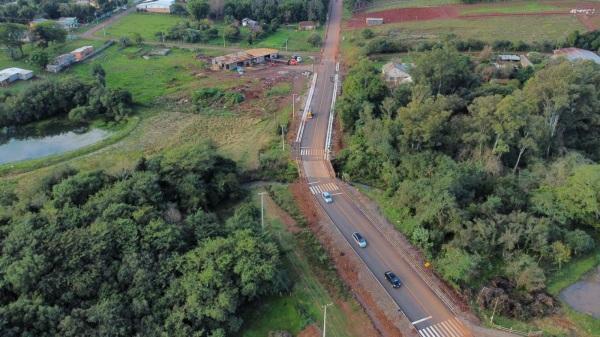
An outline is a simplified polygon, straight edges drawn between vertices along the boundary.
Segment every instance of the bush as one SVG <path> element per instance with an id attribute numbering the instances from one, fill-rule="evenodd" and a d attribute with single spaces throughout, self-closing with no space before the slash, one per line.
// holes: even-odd
<path id="1" fill-rule="evenodd" d="M 364 39 L 370 39 L 374 37 L 375 36 L 374 32 L 370 29 L 367 28 L 367 29 L 362 30 L 361 35 Z"/>
<path id="2" fill-rule="evenodd" d="M 311 44 L 312 46 L 317 47 L 321 46 L 322 44 L 322 38 L 319 34 L 315 33 L 313 33 L 307 38 L 307 42 Z"/>
<path id="3" fill-rule="evenodd" d="M 49 61 L 49 59 L 48 55 L 45 51 L 41 50 L 37 50 L 32 53 L 30 57 L 30 61 L 41 68 L 45 68 Z"/>
<path id="4" fill-rule="evenodd" d="M 192 102 L 196 107 L 199 112 L 204 108 L 210 107 L 214 107 L 220 105 L 223 107 L 230 107 L 236 104 L 243 102 L 245 98 L 244 95 L 238 92 L 227 92 L 221 89 L 217 88 L 203 88 L 193 93 L 192 98 Z"/>
<path id="5" fill-rule="evenodd" d="M 238 27 L 234 25 L 230 25 L 225 28 L 223 33 L 226 40 L 227 39 L 229 41 L 235 41 L 239 38 L 240 34 L 240 31 Z"/>

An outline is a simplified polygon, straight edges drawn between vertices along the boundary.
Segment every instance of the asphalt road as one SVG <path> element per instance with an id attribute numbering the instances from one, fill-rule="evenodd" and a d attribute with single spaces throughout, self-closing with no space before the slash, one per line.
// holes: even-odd
<path id="1" fill-rule="evenodd" d="M 399 249 L 390 242 L 365 215 L 349 196 L 344 193 L 324 156 L 328 121 L 333 92 L 333 79 L 338 51 L 342 10 L 342 0 L 334 0 L 330 12 L 330 18 L 320 63 L 316 68 L 318 75 L 310 110 L 314 113 L 314 118 L 306 120 L 299 150 L 302 168 L 311 192 L 317 196 L 317 201 L 382 285 L 400 309 L 412 323 L 422 337 L 461 337 L 471 336 L 464 325 L 453 315 L 451 311 L 400 255 Z M 384 271 L 392 270 L 402 280 L 403 286 L 395 290 L 384 277 Z M 355 231 L 361 233 L 368 242 L 367 248 L 359 248 L 350 235 Z M 322 191 L 328 191 L 333 195 L 334 203 L 326 204 L 321 196 Z M 399 320 L 402 314 L 398 312 Z"/>

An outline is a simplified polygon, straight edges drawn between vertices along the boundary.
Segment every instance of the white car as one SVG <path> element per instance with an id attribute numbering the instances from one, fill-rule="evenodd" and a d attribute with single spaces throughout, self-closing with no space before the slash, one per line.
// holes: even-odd
<path id="1" fill-rule="evenodd" d="M 332 195 L 328 192 L 324 192 L 323 191 L 322 196 L 324 200 L 327 204 L 332 203 L 333 201 Z"/>
<path id="2" fill-rule="evenodd" d="M 367 242 L 365 238 L 359 233 L 358 232 L 354 232 L 352 235 L 353 238 L 360 248 L 364 248 L 367 246 Z"/>

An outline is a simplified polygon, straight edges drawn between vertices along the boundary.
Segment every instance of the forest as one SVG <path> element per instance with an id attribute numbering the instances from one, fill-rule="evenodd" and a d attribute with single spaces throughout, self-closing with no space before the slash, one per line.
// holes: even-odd
<path id="1" fill-rule="evenodd" d="M 275 240 L 261 230 L 260 213 L 254 206 L 240 201 L 246 196 L 240 185 L 240 172 L 235 163 L 218 155 L 213 146 L 205 144 L 170 150 L 159 155 L 139 160 L 134 169 L 112 174 L 101 171 L 80 172 L 68 167 L 57 169 L 26 191 L 18 191 L 9 183 L 0 184 L 0 330 L 3 336 L 176 336 L 221 337 L 235 335 L 243 322 L 239 311 L 261 297 L 285 291 L 290 287 Z"/>
<path id="2" fill-rule="evenodd" d="M 389 90 L 373 62 L 363 59 L 348 71 L 337 108 L 345 136 L 346 148 L 337 155 L 334 164 L 343 179 L 376 187 L 399 220 L 397 227 L 432 261 L 436 272 L 462 292 L 475 298 L 484 309 L 496 306 L 496 312 L 523 319 L 551 313 L 558 304 L 545 291 L 547 277 L 574 258 L 592 251 L 597 244 L 600 220 L 600 66 L 592 62 L 571 63 L 565 60 L 552 60 L 499 82 L 488 82 L 487 73 L 489 66 L 461 53 L 451 43 L 440 43 L 417 57 L 412 72 L 413 82 Z"/>
<path id="3" fill-rule="evenodd" d="M 133 101 L 131 94 L 127 90 L 107 88 L 105 84 L 105 72 L 99 65 L 93 68 L 94 81 L 90 84 L 73 77 L 68 77 L 39 81 L 17 93 L 3 92 L 0 96 L 0 127 L 18 126 L 52 117 L 58 117 L 67 115 L 69 119 L 80 122 L 87 122 L 99 117 L 109 120 L 119 121 L 130 114 Z"/>

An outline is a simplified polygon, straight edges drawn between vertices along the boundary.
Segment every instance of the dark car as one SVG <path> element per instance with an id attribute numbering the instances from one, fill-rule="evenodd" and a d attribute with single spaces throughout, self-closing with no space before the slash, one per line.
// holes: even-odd
<path id="1" fill-rule="evenodd" d="M 386 279 L 392 284 L 393 288 L 397 288 L 401 287 L 402 283 L 398 277 L 392 272 L 390 271 L 386 271 L 384 274 Z"/>

